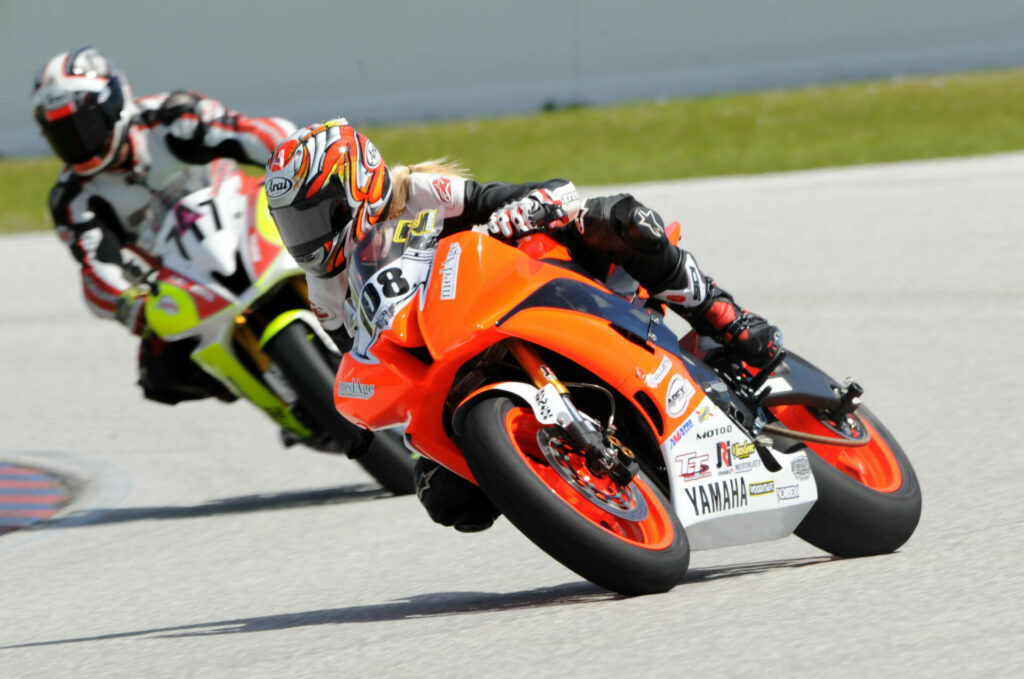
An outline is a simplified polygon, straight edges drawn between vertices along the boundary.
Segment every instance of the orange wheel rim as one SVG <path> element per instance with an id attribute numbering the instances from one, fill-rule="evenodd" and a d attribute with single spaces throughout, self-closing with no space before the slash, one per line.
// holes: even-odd
<path id="1" fill-rule="evenodd" d="M 866 486 L 881 493 L 893 493 L 901 487 L 902 477 L 899 464 L 888 443 L 871 424 L 863 418 L 856 416 L 857 423 L 866 429 L 872 439 L 864 446 L 847 446 L 805 442 L 822 460 Z M 796 431 L 835 437 L 837 433 L 821 421 L 819 417 L 805 406 L 787 405 L 771 408 L 772 412 L 787 427 Z"/>
<path id="2" fill-rule="evenodd" d="M 674 529 L 669 511 L 663 505 L 655 491 L 641 477 L 635 477 L 629 485 L 629 490 L 643 498 L 649 510 L 643 519 L 634 521 L 621 517 L 603 508 L 584 495 L 566 480 L 551 466 L 541 450 L 536 439 L 541 426 L 528 408 L 514 408 L 506 415 L 505 426 L 511 442 L 527 465 L 553 493 L 591 523 L 600 527 L 622 541 L 638 547 L 653 550 L 664 549 L 670 545 L 674 536 Z M 604 495 L 614 495 L 620 490 L 611 479 L 590 477 L 599 492 Z"/>

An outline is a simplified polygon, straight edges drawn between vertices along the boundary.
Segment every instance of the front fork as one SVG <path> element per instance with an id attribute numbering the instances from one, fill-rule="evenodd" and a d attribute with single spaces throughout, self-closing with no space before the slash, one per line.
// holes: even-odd
<path id="1" fill-rule="evenodd" d="M 575 407 L 568 389 L 544 362 L 534 347 L 518 339 L 512 338 L 505 341 L 510 352 L 525 371 L 537 389 L 543 389 L 549 385 L 553 387 L 566 407 L 558 416 L 558 423 L 566 432 L 573 445 L 584 452 L 588 469 L 597 476 L 608 476 L 621 485 L 629 484 L 640 468 L 632 451 L 625 447 L 609 432 L 595 424 L 592 420 L 586 417 Z"/>

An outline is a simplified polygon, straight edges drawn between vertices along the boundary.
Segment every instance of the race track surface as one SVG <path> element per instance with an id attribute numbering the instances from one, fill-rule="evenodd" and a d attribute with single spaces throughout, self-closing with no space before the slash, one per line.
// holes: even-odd
<path id="1" fill-rule="evenodd" d="M 501 521 L 487 533 L 464 536 L 430 523 L 415 497 L 391 498 L 352 462 L 278 444 L 275 428 L 247 403 L 201 402 L 168 407 L 143 401 L 135 384 L 135 342 L 116 323 L 94 320 L 81 301 L 74 261 L 53 234 L 0 237 L 0 461 L 54 471 L 73 481 L 78 495 L 60 523 L 0 536 L 0 677 L 518 677 L 533 676 L 1024 677 L 1024 516 L 1020 398 L 1024 373 L 1024 153 L 989 157 L 627 187 L 642 200 L 684 225 L 684 242 L 722 286 L 784 329 L 787 345 L 839 377 L 853 376 L 867 389 L 864 399 L 898 437 L 916 467 L 924 495 L 923 518 L 915 536 L 896 555 L 837 561 L 793 537 L 776 542 L 695 553 L 685 582 L 668 594 L 624 600 L 578 579 Z"/>

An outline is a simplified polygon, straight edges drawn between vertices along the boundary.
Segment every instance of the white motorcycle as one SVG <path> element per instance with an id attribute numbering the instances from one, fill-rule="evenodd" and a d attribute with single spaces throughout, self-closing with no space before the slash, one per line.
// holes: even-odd
<path id="1" fill-rule="evenodd" d="M 406 449 L 397 431 L 378 432 L 371 443 L 369 433 L 345 420 L 333 407 L 333 381 L 342 355 L 309 308 L 304 274 L 286 250 L 269 213 L 263 183 L 236 170 L 218 174 L 212 184 L 178 200 L 145 245 L 161 264 L 149 278 L 153 290 L 145 305 L 147 328 L 166 341 L 191 343 L 191 359 L 238 397 L 252 402 L 280 426 L 284 444 L 303 443 L 318 451 L 349 454 L 386 489 L 396 494 L 412 494 L 415 455 Z"/>

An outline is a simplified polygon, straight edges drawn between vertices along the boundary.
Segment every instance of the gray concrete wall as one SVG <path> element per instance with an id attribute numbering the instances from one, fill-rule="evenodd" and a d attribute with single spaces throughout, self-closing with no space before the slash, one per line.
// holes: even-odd
<path id="1" fill-rule="evenodd" d="M 1024 2 L 1017 0 L 683 0 L 674 2 L 650 0 L 384 0 L 358 3 L 345 0 L 240 1 L 182 0 L 164 3 L 118 0 L 0 0 L 0 154 L 36 153 L 46 149 L 29 116 L 27 100 L 35 72 L 52 55 L 80 44 L 93 44 L 108 54 L 128 74 L 137 94 L 187 88 L 201 90 L 248 114 L 283 114 L 302 124 L 341 114 L 356 122 L 383 122 L 533 111 L 545 104 L 593 103 L 801 85 L 903 74 L 1024 65 Z"/>

